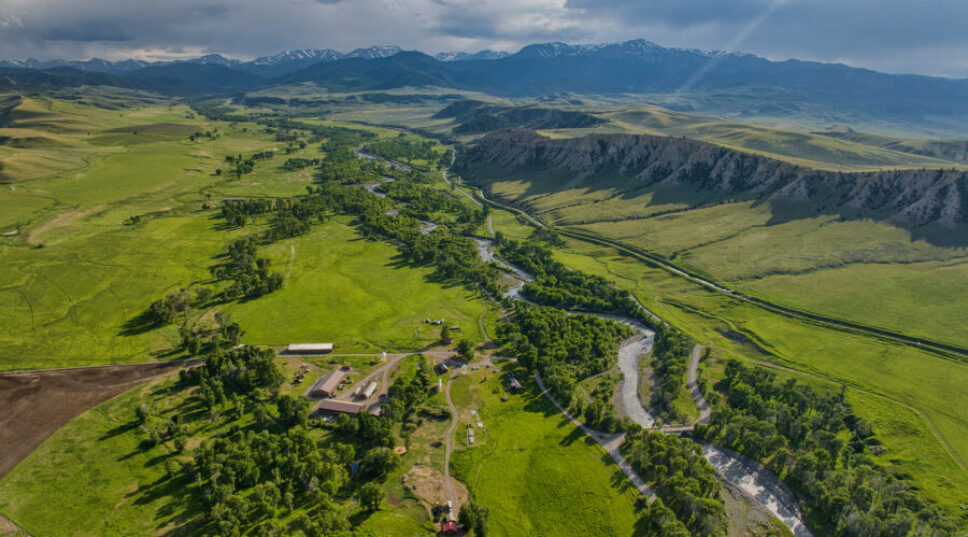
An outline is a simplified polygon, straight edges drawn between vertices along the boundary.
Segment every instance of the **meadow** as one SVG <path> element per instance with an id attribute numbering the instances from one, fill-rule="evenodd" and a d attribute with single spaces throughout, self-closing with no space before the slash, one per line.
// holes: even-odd
<path id="1" fill-rule="evenodd" d="M 507 402 L 500 401 L 506 381 L 505 375 L 488 374 L 485 381 L 478 375 L 461 376 L 453 381 L 452 395 L 458 407 L 475 409 L 486 428 L 486 439 L 474 447 L 458 450 L 452 456 L 452 470 L 455 476 L 466 484 L 474 501 L 490 510 L 489 534 L 497 537 L 522 535 L 563 536 L 582 535 L 627 536 L 636 519 L 634 501 L 638 492 L 604 451 L 558 412 L 554 406 L 538 392 L 530 378 L 517 371 L 516 376 L 527 387 L 523 393 L 511 396 Z M 457 426 L 457 439 L 464 435 L 464 424 Z"/>
<path id="2" fill-rule="evenodd" d="M 30 174 L 4 177 L 11 183 L 0 191 L 0 208 L 15 207 L 11 212 L 0 210 L 0 224 L 21 230 L 16 237 L 0 239 L 0 260 L 7 268 L 0 276 L 0 323 L 9 329 L 0 332 L 0 370 L 149 361 L 178 355 L 171 350 L 180 340 L 173 325 L 148 331 L 132 329 L 128 325 L 154 301 L 177 288 L 210 281 L 208 270 L 231 238 L 261 231 L 260 226 L 226 230 L 212 209 L 226 196 L 287 196 L 302 193 L 312 182 L 311 170 L 283 172 L 284 155 L 258 164 L 253 172 L 235 180 L 215 172 L 226 165 L 222 156 L 285 147 L 253 123 L 214 123 L 198 118 L 185 107 L 151 106 L 113 111 L 52 100 L 22 103 L 17 121 L 64 138 L 88 156 L 75 166 L 37 177 Z M 391 246 L 358 240 L 345 220 L 323 226 L 310 236 L 275 244 L 268 249 L 275 269 L 288 274 L 289 280 L 277 295 L 228 307 L 246 331 L 245 342 L 282 345 L 291 341 L 325 337 L 345 350 L 417 349 L 435 340 L 435 335 L 420 322 L 426 318 L 445 318 L 462 327 L 467 337 L 482 339 L 477 323 L 485 304 L 465 289 L 430 280 L 428 269 L 400 265 Z M 309 145 L 292 156 L 320 156 L 317 145 Z M 190 139 L 186 133 L 216 131 L 216 136 Z M 133 215 L 142 217 L 138 225 L 125 225 Z M 378 130 L 380 134 L 396 136 L 396 131 Z"/>
<path id="3" fill-rule="evenodd" d="M 646 191 L 629 191 L 628 187 L 606 182 L 593 188 L 577 188 L 555 191 L 554 183 L 538 178 L 533 182 L 512 180 L 498 182 L 491 187 L 495 195 L 522 203 L 550 224 L 578 229 L 621 241 L 662 256 L 692 272 L 769 301 L 867 325 L 962 346 L 968 345 L 968 334 L 956 328 L 968 321 L 968 311 L 958 302 L 949 298 L 968 292 L 965 274 L 968 249 L 962 246 L 940 246 L 911 231 L 883 221 L 842 219 L 837 215 L 797 217 L 785 207 L 745 200 L 691 208 L 683 201 L 691 198 Z"/>

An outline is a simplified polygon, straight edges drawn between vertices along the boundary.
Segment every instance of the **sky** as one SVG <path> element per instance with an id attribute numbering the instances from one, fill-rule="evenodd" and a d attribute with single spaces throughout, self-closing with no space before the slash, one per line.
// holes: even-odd
<path id="1" fill-rule="evenodd" d="M 534 42 L 601 43 L 643 38 L 665 46 L 746 52 L 778 60 L 791 58 L 840 63 L 894 73 L 917 73 L 961 78 L 968 77 L 968 1 L 953 0 L 0 0 L 0 59 L 103 58 L 173 59 L 216 53 L 245 60 L 294 48 L 329 48 L 346 51 L 372 45 L 396 45 L 425 52 L 495 50 L 513 51 Z"/>

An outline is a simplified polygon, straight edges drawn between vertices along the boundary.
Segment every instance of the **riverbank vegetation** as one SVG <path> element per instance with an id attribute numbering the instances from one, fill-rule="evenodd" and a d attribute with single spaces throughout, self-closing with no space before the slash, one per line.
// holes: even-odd
<path id="1" fill-rule="evenodd" d="M 791 486 L 806 509 L 810 519 L 827 535 L 842 537 L 917 535 L 953 535 L 958 525 L 938 507 L 930 503 L 905 477 L 896 475 L 871 460 L 870 453 L 880 451 L 880 443 L 869 423 L 855 415 L 846 400 L 845 393 L 820 394 L 792 379 L 779 383 L 775 374 L 763 368 L 745 366 L 736 360 L 726 364 L 726 377 L 714 387 L 723 396 L 708 426 L 696 426 L 697 436 L 761 461 Z"/>

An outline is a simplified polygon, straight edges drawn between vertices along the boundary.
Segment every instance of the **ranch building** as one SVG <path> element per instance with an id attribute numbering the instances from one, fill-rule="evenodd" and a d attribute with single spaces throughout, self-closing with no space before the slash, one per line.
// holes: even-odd
<path id="1" fill-rule="evenodd" d="M 332 352 L 334 347 L 332 343 L 294 343 L 288 345 L 286 350 L 288 354 L 315 354 Z"/>
<path id="2" fill-rule="evenodd" d="M 317 381 L 310 392 L 310 395 L 317 397 L 333 397 L 335 394 L 338 387 L 345 376 L 344 372 L 340 370 L 334 370 L 329 373 Z"/>
<path id="3" fill-rule="evenodd" d="M 362 404 L 347 401 L 343 401 L 331 399 L 327 399 L 320 402 L 316 407 L 315 412 L 319 413 L 355 415 L 360 413 L 364 408 Z"/>

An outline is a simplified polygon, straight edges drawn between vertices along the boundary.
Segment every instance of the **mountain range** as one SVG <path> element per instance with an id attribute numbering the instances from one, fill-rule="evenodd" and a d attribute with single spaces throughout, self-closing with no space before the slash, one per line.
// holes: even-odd
<path id="1" fill-rule="evenodd" d="M 407 87 L 436 87 L 483 92 L 502 97 L 540 97 L 567 93 L 621 96 L 646 96 L 667 108 L 695 112 L 781 117 L 810 114 L 838 124 L 837 118 L 861 116 L 940 127 L 968 133 L 968 81 L 917 75 L 894 75 L 841 65 L 794 60 L 776 61 L 748 54 L 663 47 L 641 39 L 619 43 L 588 45 L 545 43 L 529 45 L 512 54 L 491 51 L 431 55 L 390 46 L 370 47 L 343 53 L 327 49 L 293 50 L 244 62 L 214 54 L 188 60 L 148 63 L 136 59 L 111 62 L 105 60 L 0 62 L 0 85 L 5 77 L 8 85 L 37 83 L 76 85 L 92 83 L 91 74 L 107 75 L 99 83 L 151 90 L 172 95 L 198 95 L 235 93 L 287 84 L 311 83 L 337 91 L 371 91 Z"/>

